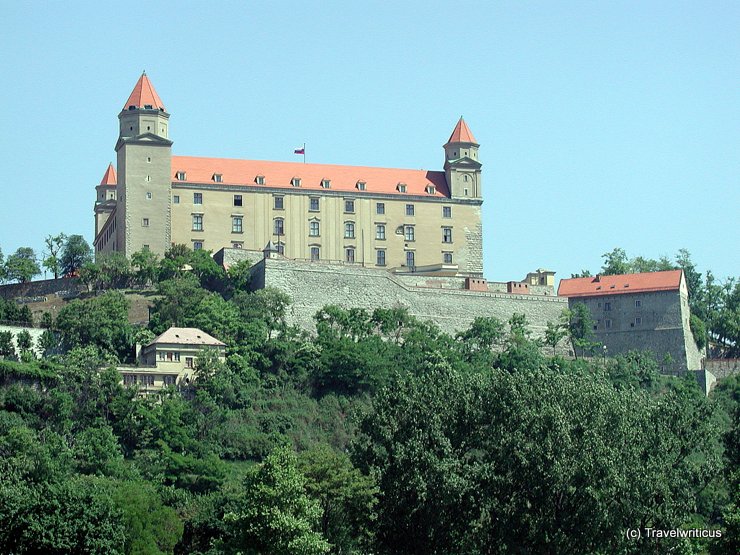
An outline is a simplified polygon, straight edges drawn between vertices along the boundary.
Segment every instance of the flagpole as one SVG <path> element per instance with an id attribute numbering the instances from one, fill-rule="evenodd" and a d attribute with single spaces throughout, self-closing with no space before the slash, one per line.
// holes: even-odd
<path id="1" fill-rule="evenodd" d="M 304 165 L 306 162 L 306 154 L 305 147 L 306 149 L 306 144 L 304 141 L 303 146 L 303 151 Z"/>

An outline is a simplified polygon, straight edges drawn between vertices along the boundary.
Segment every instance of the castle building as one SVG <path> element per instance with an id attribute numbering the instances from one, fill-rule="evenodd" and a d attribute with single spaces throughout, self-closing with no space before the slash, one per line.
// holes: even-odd
<path id="1" fill-rule="evenodd" d="M 117 172 L 111 164 L 96 189 L 94 246 L 97 256 L 116 251 L 128 256 L 144 248 L 161 255 L 174 243 L 215 252 L 223 248 L 259 250 L 272 243 L 278 252 L 288 258 L 309 261 L 325 261 L 407 272 L 451 272 L 473 276 L 482 276 L 481 169 L 479 146 L 465 121 L 461 117 L 444 147 L 444 171 L 434 171 L 181 156 L 173 156 L 169 128 L 170 116 L 146 74 L 142 74 L 119 115 L 119 137 L 116 144 Z"/>
<path id="2" fill-rule="evenodd" d="M 651 350 L 666 372 L 680 372 L 701 369 L 703 356 L 697 347 L 690 328 L 690 315 L 686 281 L 682 269 L 657 272 L 564 279 L 559 283 L 558 296 L 567 297 L 571 310 L 576 302 L 585 304 L 592 315 L 595 340 L 604 346 L 608 355 L 624 354 L 632 350 Z"/>

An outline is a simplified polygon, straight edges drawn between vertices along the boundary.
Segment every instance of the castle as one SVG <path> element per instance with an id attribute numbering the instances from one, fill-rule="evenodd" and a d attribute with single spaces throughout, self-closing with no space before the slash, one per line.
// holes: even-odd
<path id="1" fill-rule="evenodd" d="M 272 242 L 278 252 L 294 260 L 335 261 L 381 268 L 455 272 L 475 276 L 482 276 L 481 164 L 478 158 L 479 145 L 461 117 L 444 147 L 444 171 L 413 170 L 179 156 L 172 155 L 168 112 L 146 74 L 142 74 L 119 115 L 119 137 L 116 144 L 117 170 L 110 165 L 96 190 L 94 247 L 96 255 L 117 250 L 128 256 L 144 248 L 161 255 L 174 243 L 215 252 L 224 247 L 257 250 Z"/>

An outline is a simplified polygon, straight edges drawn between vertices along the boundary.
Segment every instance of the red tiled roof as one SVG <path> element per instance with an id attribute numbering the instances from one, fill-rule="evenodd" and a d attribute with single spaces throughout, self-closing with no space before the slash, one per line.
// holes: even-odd
<path id="1" fill-rule="evenodd" d="M 117 183 L 117 178 L 115 170 L 111 162 L 110 163 L 99 185 L 104 185 L 115 186 Z"/>
<path id="2" fill-rule="evenodd" d="M 264 187 L 275 188 L 292 188 L 292 178 L 301 178 L 300 189 L 323 190 L 321 186 L 323 180 L 330 180 L 329 190 L 359 193 L 379 193 L 407 195 L 421 195 L 440 198 L 449 197 L 448 189 L 444 172 L 436 171 L 349 166 L 322 164 L 306 164 L 298 162 L 284 162 L 172 156 L 173 183 L 214 183 L 213 174 L 221 174 L 221 185 L 256 185 L 256 176 L 264 176 Z M 406 184 L 406 193 L 401 193 L 397 190 L 399 183 Z M 186 180 L 177 180 L 178 172 L 185 172 Z M 365 190 L 361 191 L 357 187 L 358 182 L 365 182 Z M 434 186 L 434 192 L 430 195 L 426 190 L 429 185 Z"/>
<path id="3" fill-rule="evenodd" d="M 152 106 L 153 109 L 158 109 L 165 110 L 164 106 L 152 85 L 147 75 L 144 72 L 139 79 L 122 110 L 128 110 L 131 105 L 137 108 L 143 108 L 146 106 Z"/>
<path id="4" fill-rule="evenodd" d="M 559 284 L 558 295 L 566 297 L 576 297 L 599 296 L 643 292 L 649 292 L 669 290 L 678 290 L 681 282 L 682 270 L 665 271 L 633 274 L 613 275 L 580 278 L 562 279 Z"/>
<path id="5" fill-rule="evenodd" d="M 448 145 L 450 143 L 464 142 L 478 144 L 469 128 L 462 117 L 461 117 L 453 131 L 448 141 Z"/>

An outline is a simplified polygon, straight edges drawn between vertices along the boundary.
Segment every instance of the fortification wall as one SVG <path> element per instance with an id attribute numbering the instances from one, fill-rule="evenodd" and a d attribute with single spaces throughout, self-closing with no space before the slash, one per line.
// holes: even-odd
<path id="1" fill-rule="evenodd" d="M 436 323 L 445 332 L 453 333 L 467 328 L 476 316 L 495 317 L 505 322 L 515 313 L 524 314 L 534 334 L 538 336 L 543 334 L 548 321 L 556 322 L 567 305 L 567 299 L 553 296 L 517 295 L 512 294 L 411 286 L 389 272 L 353 265 L 307 262 L 283 259 L 266 259 L 253 266 L 253 288 L 274 287 L 287 292 L 293 300 L 289 314 L 290 322 L 308 330 L 314 330 L 314 314 L 326 305 L 333 304 L 349 308 L 363 308 L 371 311 L 378 307 L 406 307 L 413 316 Z"/>
<path id="2" fill-rule="evenodd" d="M 23 283 L 0 285 L 0 296 L 8 300 L 16 299 L 21 302 L 43 302 L 42 297 L 46 297 L 54 295 L 64 298 L 75 297 L 81 292 L 85 290 L 84 285 L 76 278 L 61 278 L 57 279 L 42 280 Z"/>
<path id="3" fill-rule="evenodd" d="M 740 359 L 708 359 L 704 361 L 704 369 L 712 373 L 718 380 L 736 374 L 740 373 Z"/>

